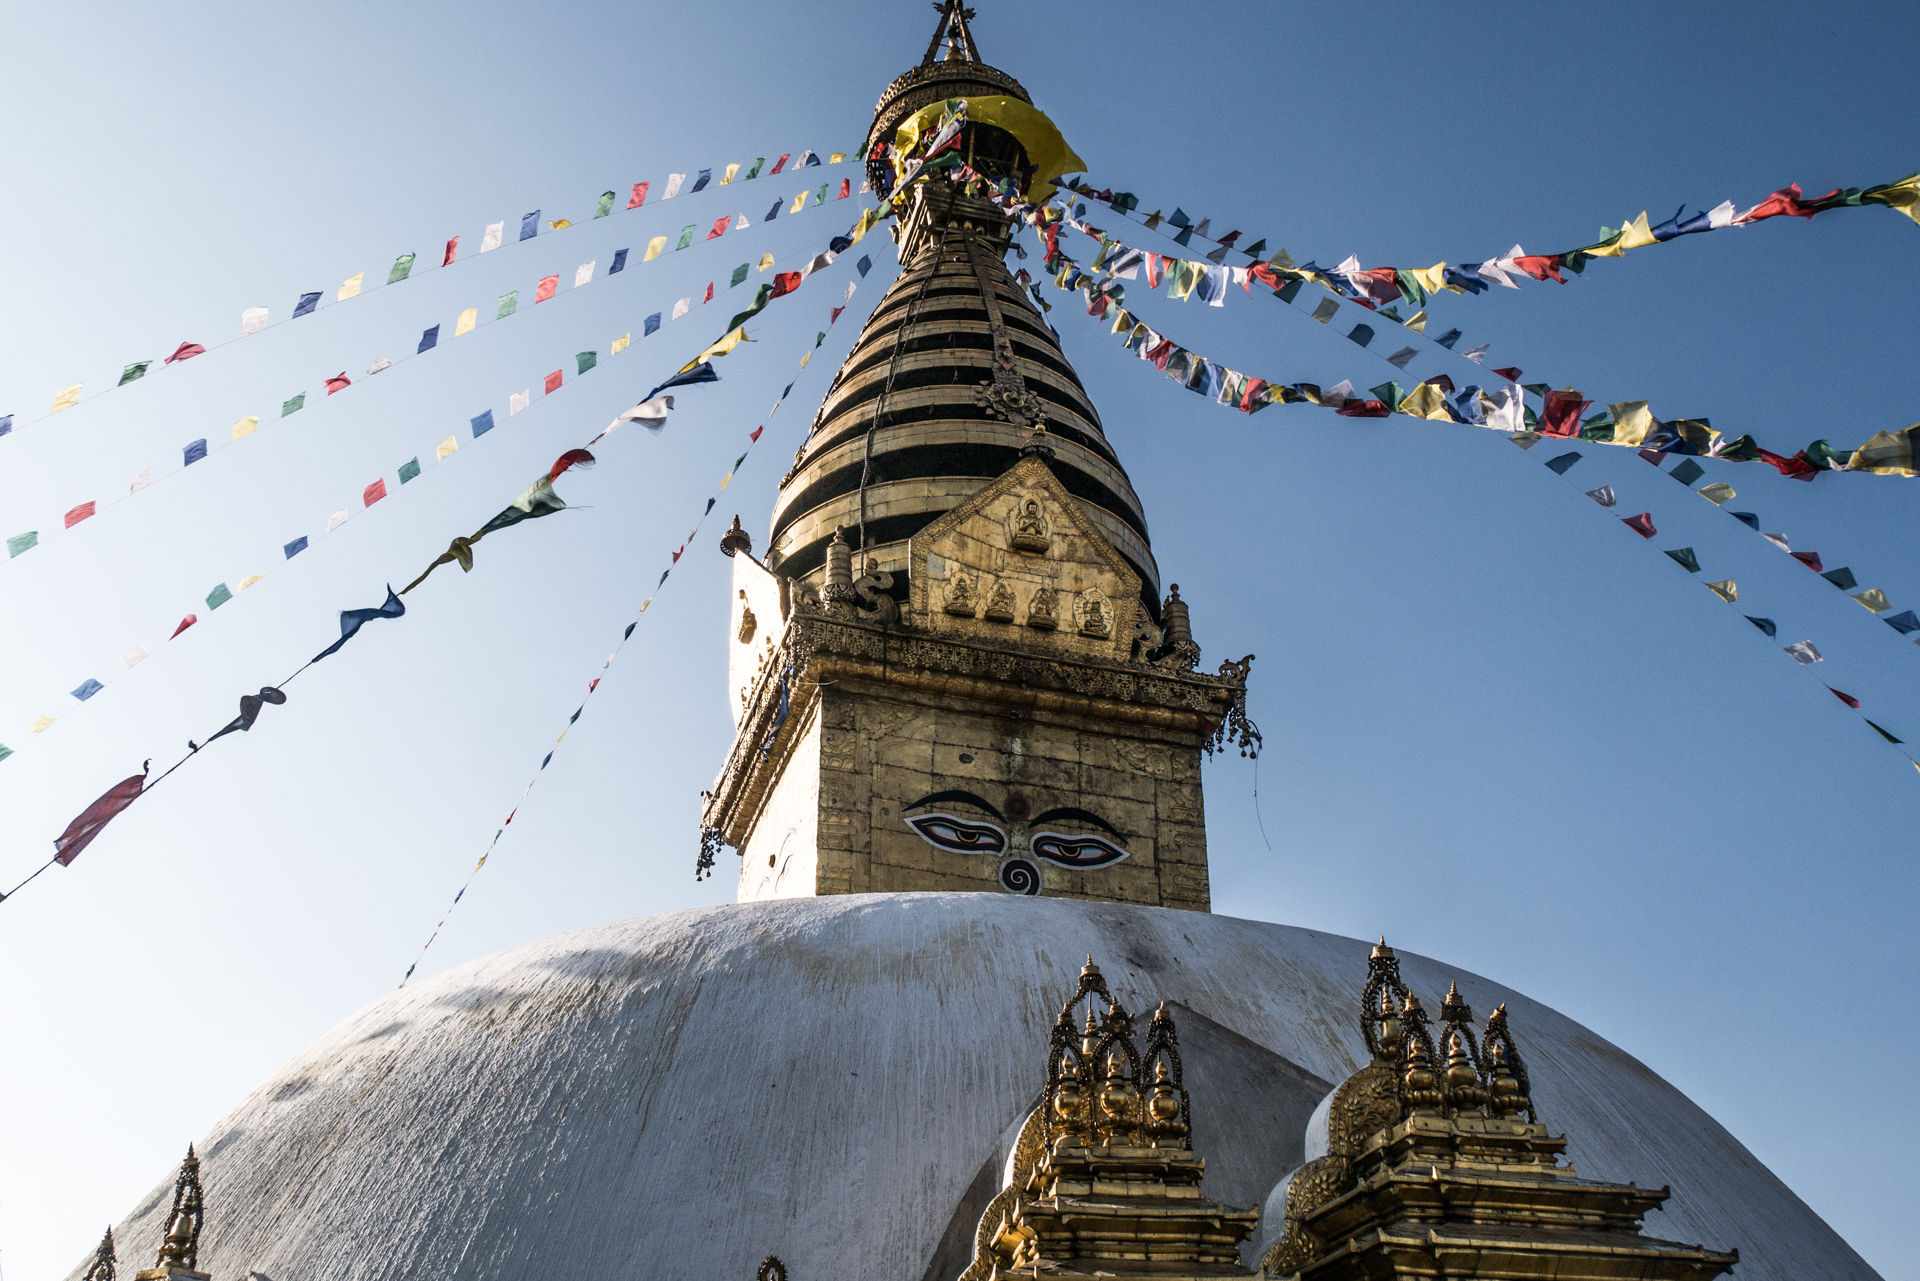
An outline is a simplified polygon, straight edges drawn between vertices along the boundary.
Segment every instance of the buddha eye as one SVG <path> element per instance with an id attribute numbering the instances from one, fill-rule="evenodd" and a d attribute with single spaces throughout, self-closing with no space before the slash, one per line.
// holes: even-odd
<path id="1" fill-rule="evenodd" d="M 1007 838 L 1003 830 L 992 824 L 962 818 L 949 814 L 937 812 L 905 818 L 906 824 L 930 844 L 942 849 L 966 853 L 999 854 L 1007 848 Z"/>
<path id="2" fill-rule="evenodd" d="M 1029 850 L 1034 856 L 1060 867 L 1083 870 L 1104 867 L 1126 859 L 1129 851 L 1099 836 L 1084 834 L 1072 834 L 1045 831 L 1033 833 L 1029 840 Z"/>

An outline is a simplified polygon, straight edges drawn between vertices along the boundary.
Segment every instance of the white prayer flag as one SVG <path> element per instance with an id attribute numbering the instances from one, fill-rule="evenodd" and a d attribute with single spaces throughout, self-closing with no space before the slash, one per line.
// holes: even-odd
<path id="1" fill-rule="evenodd" d="M 391 367 L 393 361 L 383 357 L 378 359 L 369 366 L 367 373 L 369 376 Z"/>
<path id="2" fill-rule="evenodd" d="M 743 213 L 738 214 L 736 224 L 735 222 L 733 230 L 742 230 L 747 229 L 752 225 L 746 215 Z"/>
<path id="3" fill-rule="evenodd" d="M 845 295 L 845 299 L 849 301 L 857 289 L 857 284 L 854 282 L 849 282 Z"/>
<path id="4" fill-rule="evenodd" d="M 347 509 L 342 509 L 333 514 L 328 520 L 326 531 L 330 534 L 349 518 L 351 512 Z"/>
<path id="5" fill-rule="evenodd" d="M 243 310 L 240 336 L 246 336 L 259 332 L 267 326 L 269 309 L 265 307 L 252 307 Z"/>
<path id="6" fill-rule="evenodd" d="M 1342 380 L 1338 385 L 1322 392 L 1321 396 L 1323 405 L 1338 407 L 1344 404 L 1353 397 L 1354 388 L 1349 380 Z"/>
<path id="7" fill-rule="evenodd" d="M 497 248 L 501 245 L 504 226 L 504 222 L 498 222 L 486 226 L 480 250 L 483 253 Z"/>
<path id="8" fill-rule="evenodd" d="M 510 395 L 510 417 L 528 407 L 530 403 L 530 390 L 525 390 L 521 392 Z"/>
<path id="9" fill-rule="evenodd" d="M 1787 538 L 1781 535 L 1762 532 L 1761 536 L 1784 551 L 1792 552 Z"/>
<path id="10" fill-rule="evenodd" d="M 152 482 L 151 471 L 145 471 L 136 476 L 131 483 L 129 493 L 137 492 L 149 486 Z"/>
<path id="11" fill-rule="evenodd" d="M 1480 344 L 1461 353 L 1463 357 L 1477 364 L 1481 364 L 1491 344 Z"/>
<path id="12" fill-rule="evenodd" d="M 661 199 L 672 198 L 678 194 L 686 175 L 682 173 L 671 173 Z"/>
<path id="13" fill-rule="evenodd" d="M 360 294 L 364 272 L 344 280 L 337 294 L 337 301 L 344 301 Z"/>
<path id="14" fill-rule="evenodd" d="M 1720 229 L 1734 224 L 1735 208 L 1731 201 L 1725 201 L 1708 212 L 1710 229 Z"/>
<path id="15" fill-rule="evenodd" d="M 577 269 L 574 280 L 574 287 L 578 288 L 591 283 L 597 262 L 594 260 L 580 265 Z"/>
<path id="16" fill-rule="evenodd" d="M 1404 370 L 1409 362 L 1418 354 L 1417 349 L 1410 347 L 1406 347 L 1385 358 L 1398 369 Z"/>
<path id="17" fill-rule="evenodd" d="M 1807 640 L 1784 647 L 1785 651 L 1798 662 L 1804 665 L 1808 665 L 1824 660 L 1811 640 Z"/>
<path id="18" fill-rule="evenodd" d="M 683 298 L 676 303 L 671 316 L 671 320 L 677 320 L 686 314 L 690 309 L 691 302 L 690 298 Z"/>
<path id="19" fill-rule="evenodd" d="M 122 655 L 123 664 L 130 669 L 148 656 L 148 652 L 143 645 L 137 645 Z"/>
<path id="20" fill-rule="evenodd" d="M 803 278 L 823 269 L 831 264 L 838 255 L 829 250 L 819 253 L 802 271 Z"/>
<path id="21" fill-rule="evenodd" d="M 610 434 L 625 422 L 638 422 L 649 430 L 657 433 L 664 428 L 667 415 L 674 405 L 674 397 L 662 396 L 645 401 L 620 415 L 589 444 L 590 445 Z"/>
<path id="22" fill-rule="evenodd" d="M 1616 505 L 1617 499 L 1613 488 L 1609 485 L 1604 485 L 1596 489 L 1587 491 L 1586 495 L 1604 508 L 1611 508 Z"/>
<path id="23" fill-rule="evenodd" d="M 1525 431 L 1523 396 L 1517 388 L 1506 388 L 1486 397 L 1496 408 L 1486 416 L 1485 426 L 1511 435 Z"/>

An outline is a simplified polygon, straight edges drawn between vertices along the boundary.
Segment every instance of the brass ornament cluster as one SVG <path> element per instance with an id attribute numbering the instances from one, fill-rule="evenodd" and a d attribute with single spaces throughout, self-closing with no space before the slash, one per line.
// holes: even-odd
<path id="1" fill-rule="evenodd" d="M 1174 1024 L 1163 1003 L 1150 1021 L 1144 1052 L 1135 1048 L 1133 1018 L 1109 991 L 1105 979 L 1090 958 L 1080 974 L 1079 987 L 1056 1020 L 1050 1035 L 1047 1085 L 1042 1099 L 1043 1141 L 1050 1150 L 1060 1143 L 1096 1147 L 1188 1148 L 1191 1129 L 1189 1097 L 1183 1083 Z M 1075 1029 L 1075 1010 L 1085 1002 L 1084 1026 Z M 1096 1015 L 1096 998 L 1105 1005 Z"/>

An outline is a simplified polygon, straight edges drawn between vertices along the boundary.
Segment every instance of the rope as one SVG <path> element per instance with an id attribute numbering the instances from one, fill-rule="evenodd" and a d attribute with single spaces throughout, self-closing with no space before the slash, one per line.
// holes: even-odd
<path id="1" fill-rule="evenodd" d="M 889 362 L 887 377 L 880 395 L 876 398 L 873 418 L 865 439 L 865 452 L 859 490 L 859 550 L 866 551 L 867 492 L 870 481 L 874 439 L 879 428 L 884 405 L 893 388 L 898 362 L 903 350 L 906 333 L 913 323 L 929 286 L 937 273 L 942 259 L 947 230 L 944 226 L 931 256 L 933 260 L 919 286 L 897 333 L 894 349 Z"/>

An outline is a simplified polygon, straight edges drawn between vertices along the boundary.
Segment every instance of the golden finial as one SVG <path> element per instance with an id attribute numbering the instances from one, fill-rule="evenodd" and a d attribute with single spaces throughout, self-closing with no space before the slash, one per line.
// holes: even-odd
<path id="1" fill-rule="evenodd" d="M 199 1177 L 199 1160 L 191 1144 L 177 1176 L 173 1204 L 167 1220 L 168 1225 L 156 1259 L 156 1268 L 171 1271 L 196 1271 L 198 1243 L 204 1220 L 203 1197 Z"/>
<path id="2" fill-rule="evenodd" d="M 115 1281 L 117 1268 L 117 1255 L 111 1225 L 106 1230 L 93 1258 L 83 1276 L 82 1281 Z"/>
<path id="3" fill-rule="evenodd" d="M 1377 960 L 1385 960 L 1392 959 L 1396 956 L 1392 949 L 1387 945 L 1383 935 L 1381 935 L 1378 944 L 1371 950 L 1370 959 Z"/>

